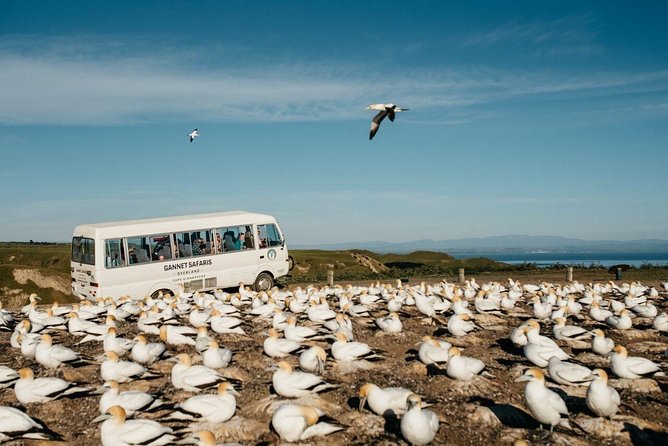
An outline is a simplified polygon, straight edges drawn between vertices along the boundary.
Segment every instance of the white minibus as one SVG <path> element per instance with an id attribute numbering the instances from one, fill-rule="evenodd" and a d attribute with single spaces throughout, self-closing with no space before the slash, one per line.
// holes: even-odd
<path id="1" fill-rule="evenodd" d="M 73 294 L 83 299 L 102 297 L 115 298 L 126 295 L 138 300 L 148 295 L 157 296 L 160 292 L 178 295 L 182 293 L 252 284 L 256 290 L 269 290 L 278 278 L 287 275 L 292 266 L 284 236 L 276 220 L 272 216 L 241 211 L 80 225 L 74 229 L 72 242 L 71 275 Z"/>

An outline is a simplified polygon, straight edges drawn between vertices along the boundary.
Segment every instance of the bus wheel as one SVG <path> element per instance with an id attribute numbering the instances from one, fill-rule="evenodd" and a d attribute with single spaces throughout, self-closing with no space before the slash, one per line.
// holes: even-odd
<path id="1" fill-rule="evenodd" d="M 268 273 L 262 271 L 257 277 L 254 284 L 255 291 L 266 291 L 272 288 L 274 283 L 273 277 Z"/>
<path id="2" fill-rule="evenodd" d="M 153 299 L 158 298 L 160 293 L 164 294 L 163 295 L 163 296 L 169 294 L 170 296 L 172 295 L 172 291 L 168 289 L 159 289 L 161 290 L 156 290 L 151 296 Z"/>
<path id="3" fill-rule="evenodd" d="M 288 256 L 288 260 L 289 270 L 290 271 L 294 268 L 294 264 L 295 266 L 294 260 L 292 256 Z"/>

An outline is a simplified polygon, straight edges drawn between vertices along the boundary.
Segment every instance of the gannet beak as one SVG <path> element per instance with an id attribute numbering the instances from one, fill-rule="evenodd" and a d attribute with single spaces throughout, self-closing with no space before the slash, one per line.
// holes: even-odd
<path id="1" fill-rule="evenodd" d="M 92 420 L 93 423 L 96 423 L 104 421 L 110 418 L 112 416 L 109 414 L 105 413 Z"/>
<path id="2" fill-rule="evenodd" d="M 360 397 L 360 401 L 358 409 L 360 411 L 362 411 L 366 403 L 367 398 L 366 397 L 362 397 L 361 399 Z"/>
<path id="3" fill-rule="evenodd" d="M 530 381 L 531 377 L 527 375 L 521 375 L 521 376 L 515 379 L 514 381 L 517 382 L 521 382 Z"/>

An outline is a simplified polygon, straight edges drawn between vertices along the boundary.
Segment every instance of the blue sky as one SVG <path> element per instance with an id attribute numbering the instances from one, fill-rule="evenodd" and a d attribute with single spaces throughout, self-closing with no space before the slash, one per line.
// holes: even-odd
<path id="1" fill-rule="evenodd" d="M 668 35 L 666 2 L 395 2 L 276 2 L 230 1 L 192 2 L 2 1 L 0 19 L 0 240 L 68 240 L 75 224 L 240 209 L 275 214 L 291 243 L 402 241 L 515 234 L 552 235 L 592 239 L 668 238 Z M 373 141 L 367 139 L 372 112 L 363 108 L 376 102 L 392 102 L 412 110 L 383 125 Z M 186 135 L 197 126 L 202 136 L 190 145 Z"/>

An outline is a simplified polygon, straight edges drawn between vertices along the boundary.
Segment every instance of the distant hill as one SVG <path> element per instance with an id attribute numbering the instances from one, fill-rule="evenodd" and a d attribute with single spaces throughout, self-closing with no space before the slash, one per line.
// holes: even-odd
<path id="1" fill-rule="evenodd" d="M 430 251 L 447 252 L 455 255 L 459 253 L 492 252 L 533 252 L 538 251 L 555 253 L 560 252 L 668 252 L 668 240 L 654 239 L 645 239 L 628 241 L 600 240 L 595 241 L 554 236 L 504 235 L 489 237 L 456 239 L 439 241 L 428 239 L 397 243 L 377 241 L 350 243 L 340 243 L 309 245 L 290 245 L 294 249 L 321 249 L 326 250 L 359 249 L 367 250 L 379 253 L 404 253 L 418 251 Z"/>

